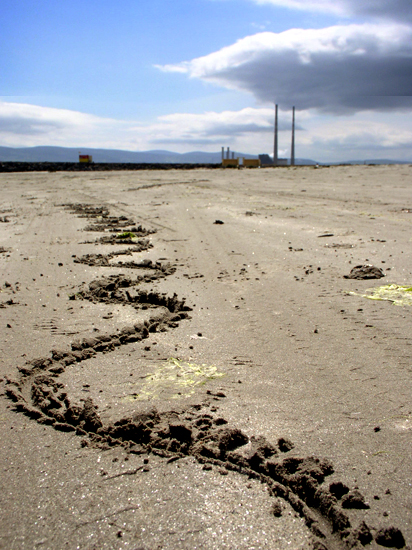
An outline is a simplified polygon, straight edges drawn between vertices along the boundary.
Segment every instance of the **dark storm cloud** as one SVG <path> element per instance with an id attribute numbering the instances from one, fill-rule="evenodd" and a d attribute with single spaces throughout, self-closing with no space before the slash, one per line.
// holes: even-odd
<path id="1" fill-rule="evenodd" d="M 330 13 L 345 17 L 365 17 L 369 20 L 387 20 L 401 22 L 412 21 L 412 4 L 410 0 L 250 0 L 260 5 L 265 4 L 310 12 Z"/>
<path id="2" fill-rule="evenodd" d="M 405 20 L 412 21 L 412 2 L 409 0 L 347 0 L 342 4 L 347 5 L 348 10 L 355 14 L 364 15 L 371 17 L 378 17 L 404 22 Z"/>
<path id="3" fill-rule="evenodd" d="M 193 78 L 198 78 L 230 88 L 249 92 L 263 102 L 276 102 L 284 109 L 294 105 L 300 110 L 313 108 L 330 113 L 346 113 L 364 110 L 395 110 L 412 108 L 412 28 L 404 25 L 365 25 L 331 26 L 324 29 L 294 29 L 277 34 L 267 32 L 247 37 L 230 46 L 204 57 L 177 65 L 163 67 L 164 70 L 186 73 Z"/>

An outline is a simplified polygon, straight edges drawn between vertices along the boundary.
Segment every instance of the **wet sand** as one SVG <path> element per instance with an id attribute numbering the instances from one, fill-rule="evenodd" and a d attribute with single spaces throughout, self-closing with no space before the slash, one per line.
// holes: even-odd
<path id="1" fill-rule="evenodd" d="M 411 166 L 302 167 L 252 170 L 195 170 L 71 173 L 0 173 L 1 350 L 0 363 L 2 443 L 0 454 L 1 480 L 1 548 L 147 548 L 271 548 L 401 548 L 412 543 L 411 346 Z"/>

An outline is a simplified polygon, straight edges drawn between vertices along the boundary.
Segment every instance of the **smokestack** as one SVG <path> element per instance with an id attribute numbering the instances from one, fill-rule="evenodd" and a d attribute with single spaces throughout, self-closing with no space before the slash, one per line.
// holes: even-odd
<path id="1" fill-rule="evenodd" d="M 235 157 L 235 152 L 232 152 L 232 157 L 230 158 L 234 159 Z"/>
<path id="2" fill-rule="evenodd" d="M 278 164 L 278 106 L 279 105 L 275 104 L 275 117 L 274 138 L 274 151 L 273 162 L 276 167 Z"/>
<path id="3" fill-rule="evenodd" d="M 291 152 L 291 166 L 295 166 L 295 108 L 293 105 L 292 116 L 292 133 Z"/>
<path id="4" fill-rule="evenodd" d="M 224 159 L 224 147 L 220 148 L 222 149 L 221 153 L 222 163 Z"/>
<path id="5" fill-rule="evenodd" d="M 227 154 L 226 158 L 229 159 L 230 157 L 230 149 L 231 148 L 227 147 Z"/>

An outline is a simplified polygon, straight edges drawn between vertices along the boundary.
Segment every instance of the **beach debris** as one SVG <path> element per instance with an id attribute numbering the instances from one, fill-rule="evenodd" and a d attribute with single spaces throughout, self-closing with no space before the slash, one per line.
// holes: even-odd
<path id="1" fill-rule="evenodd" d="M 369 264 L 361 265 L 356 266 L 351 270 L 349 275 L 344 275 L 344 278 L 349 279 L 358 279 L 362 280 L 369 279 L 379 279 L 385 276 L 384 272 L 379 268 Z"/>
<path id="2" fill-rule="evenodd" d="M 356 245 L 348 243 L 330 243 L 323 245 L 326 247 L 324 248 L 341 249 L 350 249 L 355 248 Z"/>

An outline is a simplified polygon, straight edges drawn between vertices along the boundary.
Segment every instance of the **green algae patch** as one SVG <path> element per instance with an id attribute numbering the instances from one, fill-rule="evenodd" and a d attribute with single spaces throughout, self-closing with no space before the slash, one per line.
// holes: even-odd
<path id="1" fill-rule="evenodd" d="M 122 240 L 128 239 L 132 239 L 135 238 L 136 235 L 132 232 L 124 232 L 120 234 L 118 234 L 116 238 Z"/>
<path id="2" fill-rule="evenodd" d="M 374 300 L 385 301 L 389 301 L 398 306 L 412 306 L 412 286 L 406 285 L 401 285 L 392 284 L 388 285 L 384 285 L 376 288 L 367 289 L 364 294 L 359 294 L 355 292 L 349 292 L 350 295 L 355 295 Z"/>
<path id="3" fill-rule="evenodd" d="M 209 381 L 223 377 L 225 374 L 218 371 L 216 366 L 209 366 L 205 364 L 200 365 L 179 360 L 175 358 L 170 358 L 169 360 L 158 366 L 154 372 L 146 375 L 145 381 L 139 391 L 124 398 L 126 400 L 136 400 L 143 401 L 159 399 L 180 399 L 189 397 L 194 394 L 197 388 L 204 385 Z"/>

